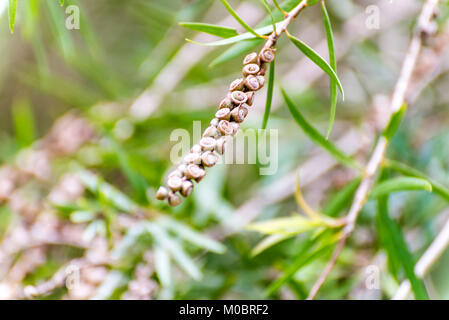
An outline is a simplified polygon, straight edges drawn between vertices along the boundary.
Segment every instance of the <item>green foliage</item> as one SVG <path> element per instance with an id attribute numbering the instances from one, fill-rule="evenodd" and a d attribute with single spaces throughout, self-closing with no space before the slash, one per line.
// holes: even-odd
<path id="1" fill-rule="evenodd" d="M 268 121 L 270 116 L 272 103 L 273 99 L 273 95 L 275 76 L 275 61 L 272 61 L 270 64 L 268 80 L 267 95 L 265 107 L 264 117 L 263 118 L 262 129 L 266 129 L 267 127 Z"/>
<path id="2" fill-rule="evenodd" d="M 195 31 L 197 31 L 207 33 L 218 37 L 227 38 L 233 37 L 238 35 L 237 31 L 233 28 L 203 23 L 187 22 L 180 22 L 179 25 Z"/>
<path id="3" fill-rule="evenodd" d="M 15 25 L 16 14 L 17 10 L 17 0 L 9 0 L 8 5 L 8 12 L 9 22 L 10 32 L 13 33 Z"/>
<path id="4" fill-rule="evenodd" d="M 244 22 L 235 11 L 231 6 L 226 0 L 221 0 L 221 1 L 225 7 L 229 12 L 243 28 L 253 35 L 257 37 L 261 37 L 259 33 L 251 28 L 251 27 Z"/>

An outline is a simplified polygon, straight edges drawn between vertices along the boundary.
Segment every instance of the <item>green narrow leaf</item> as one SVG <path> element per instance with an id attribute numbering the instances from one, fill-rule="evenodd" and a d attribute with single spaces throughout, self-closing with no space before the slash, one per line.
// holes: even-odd
<path id="1" fill-rule="evenodd" d="M 215 25 L 211 24 L 191 22 L 180 22 L 179 25 L 186 28 L 196 31 L 202 32 L 223 38 L 228 38 L 233 37 L 238 35 L 237 31 L 233 28 Z"/>
<path id="2" fill-rule="evenodd" d="M 312 220 L 298 215 L 293 217 L 279 218 L 260 222 L 252 223 L 246 227 L 248 230 L 255 231 L 265 234 L 271 234 L 292 235 L 307 232 L 317 228 L 326 226 L 324 222 L 320 220 Z"/>
<path id="3" fill-rule="evenodd" d="M 272 102 L 274 86 L 275 72 L 275 61 L 270 62 L 270 67 L 268 81 L 267 94 L 265 110 L 263 119 L 262 128 L 264 130 L 266 129 L 271 111 Z"/>
<path id="4" fill-rule="evenodd" d="M 324 58 L 323 58 L 316 52 L 306 44 L 297 38 L 289 34 L 289 38 L 296 47 L 305 55 L 326 73 L 330 76 L 330 78 L 336 82 L 339 89 L 342 95 L 344 100 L 344 92 L 343 87 L 337 75 L 330 65 L 327 62 Z"/>
<path id="5" fill-rule="evenodd" d="M 382 182 L 374 187 L 370 195 L 370 198 L 376 198 L 390 194 L 396 192 L 404 191 L 421 190 L 432 192 L 432 187 L 431 183 L 427 180 L 421 178 L 407 177 L 396 177 L 398 178 L 393 178 Z"/>
<path id="6" fill-rule="evenodd" d="M 8 12 L 9 22 L 10 32 L 13 33 L 15 25 L 16 14 L 17 8 L 17 0 L 9 0 Z"/>
<path id="7" fill-rule="evenodd" d="M 229 48 L 212 61 L 209 65 L 210 69 L 216 66 L 231 60 L 242 55 L 263 43 L 264 39 L 254 38 L 249 40 L 245 40 L 238 43 Z"/>
<path id="8" fill-rule="evenodd" d="M 399 127 L 400 124 L 407 108 L 407 104 L 403 104 L 401 108 L 393 114 L 391 118 L 389 123 L 384 131 L 383 135 L 389 142 L 393 136 L 396 132 Z"/>
<path id="9" fill-rule="evenodd" d="M 426 175 L 426 174 L 403 163 L 389 159 L 384 162 L 385 167 L 389 168 L 405 175 L 425 179 L 431 183 L 434 194 L 435 193 L 449 202 L 449 188 L 448 188 L 440 183 L 435 181 Z"/>
<path id="10" fill-rule="evenodd" d="M 165 250 L 158 246 L 154 247 L 154 265 L 156 273 L 162 286 L 166 288 L 171 288 L 173 283 L 172 279 L 171 270 L 171 263 L 169 254 Z"/>
<path id="11" fill-rule="evenodd" d="M 352 181 L 348 184 L 341 190 L 332 197 L 326 206 L 323 211 L 327 215 L 333 217 L 337 216 L 342 210 L 350 204 L 350 200 L 352 199 L 354 194 L 361 182 L 361 176 Z"/>
<path id="12" fill-rule="evenodd" d="M 260 254 L 266 250 L 279 243 L 294 236 L 294 235 L 275 234 L 265 237 L 265 238 L 255 246 L 251 252 L 251 256 L 254 257 Z"/>
<path id="13" fill-rule="evenodd" d="M 272 0 L 272 1 L 275 6 L 279 11 L 279 13 L 280 11 L 283 15 L 285 12 L 281 7 L 277 1 L 278 0 Z"/>
<path id="14" fill-rule="evenodd" d="M 322 1 L 322 7 L 323 17 L 325 28 L 328 46 L 329 58 L 329 63 L 331 67 L 337 75 L 337 65 L 335 51 L 335 46 L 333 33 L 332 29 L 332 25 L 324 1 Z M 331 109 L 329 125 L 327 134 L 326 138 L 328 139 L 331 133 L 335 119 L 337 104 L 338 97 L 337 92 L 337 84 L 335 80 L 331 79 L 330 87 L 330 91 Z"/>
<path id="15" fill-rule="evenodd" d="M 276 22 L 275 24 L 275 19 L 274 19 L 272 11 L 267 1 L 268 0 L 261 0 L 261 1 L 265 7 L 267 11 L 269 14 L 273 28 L 274 31 L 276 27 L 275 26 Z"/>
<path id="16" fill-rule="evenodd" d="M 288 108 L 294 119 L 302 129 L 309 137 L 309 138 L 322 147 L 327 151 L 337 160 L 341 163 L 351 167 L 360 168 L 359 164 L 352 158 L 343 153 L 339 148 L 329 141 L 324 137 L 310 124 L 307 121 L 303 116 L 297 109 L 291 100 L 283 89 L 281 89 L 283 96 Z"/>
<path id="17" fill-rule="evenodd" d="M 22 148 L 26 147 L 32 144 L 34 140 L 36 135 L 34 114 L 30 105 L 28 101 L 20 99 L 13 104 L 12 111 L 15 135 L 16 140 L 19 147 Z"/>
<path id="18" fill-rule="evenodd" d="M 64 4 L 64 0 L 60 0 L 60 5 L 63 6 Z"/>
<path id="19" fill-rule="evenodd" d="M 240 17 L 226 0 L 221 0 L 221 1 L 225 7 L 229 12 L 239 23 L 242 27 L 250 33 L 257 37 L 261 37 L 259 34 L 243 21 Z"/>

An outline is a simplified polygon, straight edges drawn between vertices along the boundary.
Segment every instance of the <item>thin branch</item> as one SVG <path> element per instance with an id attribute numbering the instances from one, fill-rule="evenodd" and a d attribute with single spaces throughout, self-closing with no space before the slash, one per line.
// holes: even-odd
<path id="1" fill-rule="evenodd" d="M 316 295 L 334 267 L 345 244 L 354 229 L 357 219 L 362 208 L 373 185 L 376 174 L 381 165 L 388 145 L 388 141 L 385 137 L 381 137 L 378 142 L 371 157 L 366 166 L 364 178 L 356 192 L 352 205 L 346 218 L 347 224 L 343 231 L 343 237 L 339 242 L 330 261 L 312 288 L 307 299 L 312 300 Z M 439 0 L 427 0 L 424 5 L 418 21 L 418 26 L 412 38 L 397 82 L 393 94 L 390 109 L 391 114 L 390 118 L 399 110 L 405 101 L 405 96 L 410 83 L 411 78 L 417 64 L 417 60 L 422 47 L 423 37 L 430 28 Z"/>

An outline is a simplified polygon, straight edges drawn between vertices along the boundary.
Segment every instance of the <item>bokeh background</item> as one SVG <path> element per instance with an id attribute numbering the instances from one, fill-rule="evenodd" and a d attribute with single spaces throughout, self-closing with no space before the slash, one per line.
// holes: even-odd
<path id="1" fill-rule="evenodd" d="M 172 209 L 156 201 L 153 196 L 170 167 L 171 131 L 180 128 L 192 131 L 195 119 L 207 127 L 230 82 L 239 76 L 243 56 L 261 47 L 258 41 L 244 43 L 246 51 L 231 47 L 203 47 L 185 42 L 185 37 L 205 42 L 215 38 L 179 27 L 179 21 L 199 21 L 231 26 L 243 31 L 217 0 L 69 0 L 61 7 L 58 0 L 19 0 L 15 31 L 10 34 L 6 0 L 1 0 L 0 11 L 0 299 L 304 299 L 330 257 L 332 250 L 320 250 L 309 242 L 311 234 L 297 235 L 253 257 L 252 251 L 263 236 L 243 228 L 249 222 L 302 213 L 293 196 L 299 168 L 304 196 L 312 207 L 324 211 L 335 195 L 352 181 L 357 174 L 341 166 L 309 140 L 292 119 L 280 96 L 279 86 L 285 87 L 307 119 L 325 135 L 329 117 L 329 79 L 284 38 L 277 43 L 276 84 L 269 128 L 279 130 L 279 169 L 275 175 L 260 176 L 258 165 L 220 165 L 208 171 L 208 175 L 179 208 Z M 422 1 L 328 0 L 328 7 L 334 27 L 339 75 L 346 91 L 346 101 L 339 101 L 336 123 L 330 139 L 350 154 L 364 162 L 389 115 L 387 107 Z M 438 34 L 425 46 L 408 94 L 409 110 L 390 148 L 388 156 L 417 168 L 449 186 L 448 107 L 449 96 L 447 6 L 443 4 L 438 19 Z M 318 298 L 387 299 L 393 296 L 405 275 L 387 257 L 376 222 L 376 203 L 370 200 L 365 206 L 356 229 L 330 277 L 319 294 Z M 391 216 L 398 224 L 416 261 L 422 255 L 449 217 L 446 199 L 421 191 L 392 194 L 390 201 Z M 327 49 L 320 7 L 308 8 L 288 29 L 327 58 Z M 449 299 L 449 252 L 444 253 L 424 280 L 431 298 Z M 249 25 L 256 26 L 268 15 L 260 1 L 234 1 L 230 2 Z M 261 128 L 266 89 L 261 90 L 243 128 Z M 76 5 L 80 12 L 80 30 L 66 29 L 66 7 Z M 380 28 L 368 28 L 366 23 L 370 4 L 379 9 Z M 379 287 L 367 286 L 367 270 L 378 270 Z M 335 214 L 344 215 L 351 202 L 345 202 Z"/>

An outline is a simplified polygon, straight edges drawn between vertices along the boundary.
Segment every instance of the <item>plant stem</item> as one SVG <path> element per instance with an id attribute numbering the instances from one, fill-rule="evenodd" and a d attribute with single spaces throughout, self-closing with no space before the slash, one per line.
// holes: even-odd
<path id="1" fill-rule="evenodd" d="M 388 144 L 388 140 L 382 136 L 377 143 L 373 153 L 365 168 L 365 175 L 360 185 L 355 194 L 354 200 L 346 217 L 346 226 L 343 231 L 343 237 L 339 242 L 330 261 L 312 288 L 307 299 L 312 300 L 316 295 L 332 270 L 336 263 L 340 254 L 344 247 L 347 240 L 353 231 L 360 212 L 374 183 L 375 176 L 384 159 Z M 418 20 L 418 26 L 412 38 L 397 82 L 393 94 L 390 109 L 391 114 L 390 119 L 404 104 L 406 92 L 409 86 L 411 78 L 417 64 L 417 60 L 422 47 L 423 37 L 429 28 L 439 1 L 440 0 L 427 0 L 424 4 Z"/>

